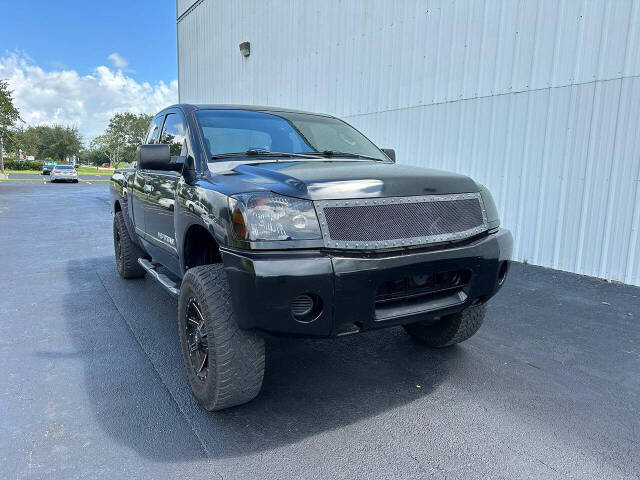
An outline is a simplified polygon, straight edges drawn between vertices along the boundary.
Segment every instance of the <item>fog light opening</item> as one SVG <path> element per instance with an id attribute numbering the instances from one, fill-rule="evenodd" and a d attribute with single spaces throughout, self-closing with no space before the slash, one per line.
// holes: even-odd
<path id="1" fill-rule="evenodd" d="M 295 319 L 300 322 L 307 323 L 314 321 L 318 317 L 322 310 L 322 301 L 317 295 L 310 293 L 304 293 L 296 297 L 291 301 L 290 308 L 292 314 Z"/>
<path id="2" fill-rule="evenodd" d="M 498 286 L 502 286 L 503 285 L 508 273 L 509 265 L 508 261 L 504 261 L 502 262 L 501 262 L 498 274 Z"/>

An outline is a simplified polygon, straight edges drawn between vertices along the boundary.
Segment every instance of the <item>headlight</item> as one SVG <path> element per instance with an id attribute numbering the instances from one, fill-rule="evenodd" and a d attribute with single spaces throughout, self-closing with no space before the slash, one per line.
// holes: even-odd
<path id="1" fill-rule="evenodd" d="M 322 239 L 315 209 L 311 201 L 288 197 L 268 192 L 257 192 L 235 195 L 229 198 L 229 204 L 233 229 L 235 234 L 239 239 L 255 241 L 303 240 Z"/>
<path id="2" fill-rule="evenodd" d="M 478 184 L 484 205 L 486 213 L 488 225 L 489 229 L 499 228 L 500 224 L 499 216 L 497 208 L 492 196 L 488 189 L 484 185 Z"/>

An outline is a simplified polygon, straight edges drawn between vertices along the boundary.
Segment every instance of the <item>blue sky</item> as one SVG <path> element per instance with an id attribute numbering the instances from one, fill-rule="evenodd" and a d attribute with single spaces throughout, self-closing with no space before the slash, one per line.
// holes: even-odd
<path id="1" fill-rule="evenodd" d="M 15 102 L 26 125 L 51 124 L 76 125 L 86 142 L 102 132 L 113 114 L 125 111 L 155 113 L 165 106 L 177 102 L 177 69 L 175 0 L 47 0 L 15 0 L 2 3 L 3 18 L 0 33 L 0 78 L 7 79 L 14 94 Z"/>
<path id="2" fill-rule="evenodd" d="M 175 1 L 169 0 L 82 0 L 19 0 L 9 2 L 2 10 L 6 13 L 0 33 L 0 46 L 2 50 L 25 52 L 43 69 L 56 69 L 61 67 L 75 70 L 82 74 L 89 73 L 98 65 L 105 63 L 111 53 L 116 52 L 127 61 L 131 76 L 140 81 L 155 82 L 161 80 L 168 82 L 177 78 Z"/>

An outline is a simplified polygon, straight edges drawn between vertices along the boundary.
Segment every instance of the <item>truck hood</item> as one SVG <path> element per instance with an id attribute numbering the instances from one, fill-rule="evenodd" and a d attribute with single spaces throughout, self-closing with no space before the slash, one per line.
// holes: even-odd
<path id="1" fill-rule="evenodd" d="M 293 161 L 229 162 L 216 162 L 208 164 L 212 175 L 211 179 L 215 184 L 217 175 L 225 176 L 224 181 L 234 193 L 267 190 L 285 195 L 314 200 L 345 199 L 476 192 L 480 190 L 473 180 L 466 176 L 438 170 L 371 161 L 327 161 L 323 160 Z"/>

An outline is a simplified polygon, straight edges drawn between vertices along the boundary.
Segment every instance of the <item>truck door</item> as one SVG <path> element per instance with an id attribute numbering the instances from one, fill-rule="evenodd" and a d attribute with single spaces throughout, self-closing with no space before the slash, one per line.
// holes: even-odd
<path id="1" fill-rule="evenodd" d="M 177 184 L 181 176 L 180 172 L 173 172 L 145 170 L 145 188 L 148 197 L 145 203 L 145 218 L 146 232 L 156 245 L 170 253 L 177 255 L 177 248 L 175 235 L 174 212 L 176 199 L 175 197 Z M 184 116 L 179 110 L 172 110 L 166 116 L 158 143 L 170 144 L 170 152 L 172 157 L 186 155 L 186 128 Z"/>
<path id="2" fill-rule="evenodd" d="M 148 190 L 146 174 L 144 169 L 143 171 L 138 164 L 131 187 L 132 192 L 130 197 L 131 209 L 130 213 L 135 227 L 136 233 L 142 236 L 147 232 L 144 212 L 145 210 L 145 204 L 148 200 Z M 151 123 L 145 142 L 147 144 L 157 143 L 164 119 L 164 115 L 158 115 Z"/>

